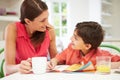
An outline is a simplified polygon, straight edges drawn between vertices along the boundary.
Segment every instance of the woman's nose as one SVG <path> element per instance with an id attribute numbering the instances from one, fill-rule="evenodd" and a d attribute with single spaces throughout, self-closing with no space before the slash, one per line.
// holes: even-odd
<path id="1" fill-rule="evenodd" d="M 47 26 L 48 24 L 47 20 L 46 22 L 45 20 L 44 25 Z"/>
<path id="2" fill-rule="evenodd" d="M 43 22 L 46 24 L 48 24 L 48 19 L 47 19 Z"/>

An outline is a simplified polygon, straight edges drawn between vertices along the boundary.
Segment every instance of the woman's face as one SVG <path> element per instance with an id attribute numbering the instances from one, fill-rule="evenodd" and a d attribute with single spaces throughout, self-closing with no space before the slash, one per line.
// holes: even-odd
<path id="1" fill-rule="evenodd" d="M 73 36 L 71 38 L 72 48 L 76 50 L 84 50 L 86 46 L 82 38 L 81 37 L 77 35 L 76 31 L 74 31 Z"/>
<path id="2" fill-rule="evenodd" d="M 30 23 L 28 25 L 31 31 L 32 32 L 36 31 L 45 32 L 47 27 L 48 22 L 48 18 L 49 14 L 47 9 L 46 11 L 45 11 L 37 17 L 32 21 L 30 21 Z"/>

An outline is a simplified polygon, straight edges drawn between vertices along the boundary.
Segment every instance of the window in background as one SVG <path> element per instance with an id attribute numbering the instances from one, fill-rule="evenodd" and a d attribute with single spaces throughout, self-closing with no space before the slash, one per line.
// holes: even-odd
<path id="1" fill-rule="evenodd" d="M 67 44 L 66 41 L 67 41 L 66 38 L 68 34 L 68 26 L 67 17 L 68 19 L 67 14 L 67 0 L 45 0 L 46 4 L 47 3 L 49 10 L 48 8 L 49 12 L 49 22 L 54 26 L 56 34 L 57 39 L 56 40 L 57 49 L 59 53 L 63 50 L 63 47 L 64 49 Z"/>
<path id="2" fill-rule="evenodd" d="M 66 36 L 68 32 L 67 25 L 67 2 L 66 1 L 58 0 L 45 0 L 48 5 L 50 15 L 49 20 L 51 24 L 55 27 L 56 35 L 58 38 L 62 38 Z"/>

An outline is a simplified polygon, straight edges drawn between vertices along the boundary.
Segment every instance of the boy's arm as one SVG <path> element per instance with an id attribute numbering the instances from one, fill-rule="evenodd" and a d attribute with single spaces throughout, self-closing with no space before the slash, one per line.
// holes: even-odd
<path id="1" fill-rule="evenodd" d="M 58 60 L 58 64 L 67 64 L 65 63 L 67 59 L 67 55 L 69 55 L 71 53 L 69 52 L 70 50 L 69 46 L 68 48 L 64 49 L 61 53 L 57 54 L 55 58 Z"/>
<path id="2" fill-rule="evenodd" d="M 111 67 L 112 69 L 116 69 L 120 68 L 120 61 L 118 62 L 113 62 L 111 63 Z"/>

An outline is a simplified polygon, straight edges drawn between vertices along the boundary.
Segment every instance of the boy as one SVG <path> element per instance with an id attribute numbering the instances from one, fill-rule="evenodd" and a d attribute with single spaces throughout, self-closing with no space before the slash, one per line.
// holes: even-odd
<path id="1" fill-rule="evenodd" d="M 104 32 L 101 26 L 101 25 L 96 22 L 89 21 L 91 22 L 82 22 L 77 24 L 75 29 L 74 32 L 73 36 L 71 38 L 71 42 L 68 47 L 69 48 L 67 48 L 62 52 L 61 53 L 56 55 L 56 57 L 51 60 L 48 64 L 48 69 L 52 69 L 58 64 L 63 64 L 70 65 L 79 63 L 80 64 L 84 64 L 82 63 L 86 64 L 89 60 L 90 61 L 94 64 L 92 65 L 96 65 L 96 56 L 109 56 L 111 57 L 111 61 L 115 63 L 112 66 L 112 68 L 116 68 L 120 67 L 120 56 L 116 55 L 113 55 L 107 51 L 101 50 L 100 50 L 99 46 L 103 40 L 104 36 Z"/>

